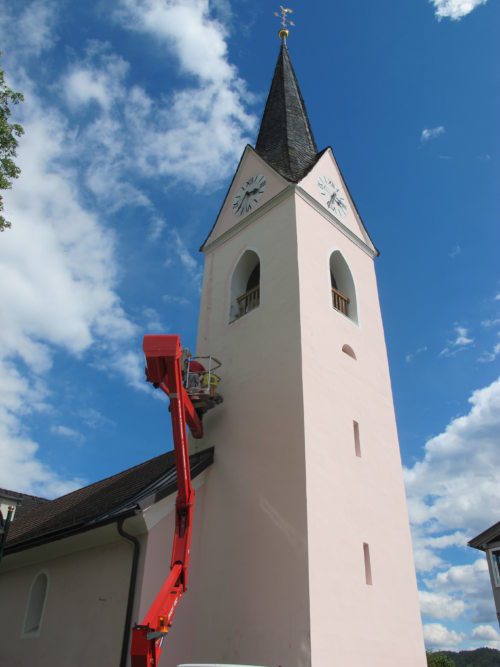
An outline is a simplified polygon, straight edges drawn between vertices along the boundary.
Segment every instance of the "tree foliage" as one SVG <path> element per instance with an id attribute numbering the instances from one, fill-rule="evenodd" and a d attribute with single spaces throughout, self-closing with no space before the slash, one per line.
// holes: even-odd
<path id="1" fill-rule="evenodd" d="M 442 653 L 435 653 L 430 651 L 426 653 L 427 659 L 427 667 L 455 667 L 455 663 L 451 658 L 446 655 Z"/>
<path id="2" fill-rule="evenodd" d="M 24 132 L 23 127 L 19 124 L 10 122 L 11 111 L 11 107 L 23 101 L 23 94 L 14 91 L 5 84 L 4 70 L 0 69 L 0 190 L 10 189 L 12 186 L 12 180 L 18 177 L 21 169 L 15 164 L 14 159 L 17 155 L 16 151 L 18 144 L 17 138 L 21 136 Z M 0 194 L 0 232 L 12 226 L 11 223 L 4 218 L 3 213 L 4 208 L 3 203 L 3 198 Z"/>

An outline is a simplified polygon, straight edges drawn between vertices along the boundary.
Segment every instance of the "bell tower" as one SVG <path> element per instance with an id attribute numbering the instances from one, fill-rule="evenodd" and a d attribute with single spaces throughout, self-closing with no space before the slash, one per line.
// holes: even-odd
<path id="1" fill-rule="evenodd" d="M 173 667 L 180 663 L 222 663 L 290 667 L 422 667 L 426 666 L 406 503 L 385 342 L 374 265 L 378 253 L 360 217 L 330 147 L 318 152 L 299 86 L 283 39 L 255 148 L 247 145 L 216 222 L 202 248 L 206 259 L 198 337 L 198 355 L 212 354 L 223 361 L 223 405 L 205 417 L 205 438 L 191 447 L 215 447 L 215 462 L 197 496 L 190 589 L 177 616 L 161 664 Z"/>

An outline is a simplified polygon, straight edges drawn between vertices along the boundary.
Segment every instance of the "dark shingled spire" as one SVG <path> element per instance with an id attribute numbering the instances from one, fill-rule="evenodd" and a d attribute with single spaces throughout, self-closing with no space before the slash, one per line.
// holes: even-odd
<path id="1" fill-rule="evenodd" d="M 297 182 L 309 171 L 318 158 L 316 145 L 301 93 L 285 43 L 282 43 L 263 117 L 256 145 L 256 151 L 265 161 L 289 181 Z"/>

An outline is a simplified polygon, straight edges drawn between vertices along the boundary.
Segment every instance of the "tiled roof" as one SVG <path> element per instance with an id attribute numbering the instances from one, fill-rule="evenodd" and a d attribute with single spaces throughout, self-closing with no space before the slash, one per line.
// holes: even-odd
<path id="1" fill-rule="evenodd" d="M 174 492 L 177 487 L 177 479 L 174 456 L 174 451 L 161 455 L 129 469 L 53 500 L 44 503 L 34 508 L 20 519 L 13 522 L 8 536 L 6 554 L 59 538 L 66 535 L 81 532 L 97 525 L 111 521 L 140 507 L 141 501 L 154 495 L 156 501 Z M 196 477 L 213 462 L 213 448 L 190 456 L 192 478 Z"/>
<path id="2" fill-rule="evenodd" d="M 9 490 L 0 488 L 0 499 L 2 496 L 11 501 L 16 505 L 15 517 L 16 521 L 23 518 L 28 513 L 37 507 L 50 501 L 44 498 Z"/>
<path id="3" fill-rule="evenodd" d="M 256 151 L 265 161 L 289 181 L 294 182 L 300 181 L 318 160 L 318 152 L 302 95 L 293 68 L 286 45 L 282 44 L 265 108 L 256 145 Z"/>

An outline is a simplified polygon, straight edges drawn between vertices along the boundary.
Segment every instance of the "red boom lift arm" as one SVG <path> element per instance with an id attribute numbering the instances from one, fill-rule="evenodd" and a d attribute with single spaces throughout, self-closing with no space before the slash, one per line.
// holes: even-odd
<path id="1" fill-rule="evenodd" d="M 192 487 L 186 429 L 186 423 L 195 438 L 203 438 L 203 425 L 184 386 L 181 367 L 182 351 L 179 335 L 148 335 L 144 337 L 143 348 L 146 359 L 146 379 L 163 390 L 169 397 L 178 485 L 175 512 L 175 528 L 170 569 L 170 573 L 141 623 L 136 625 L 132 630 L 131 659 L 132 667 L 157 667 L 162 649 L 162 644 L 170 626 L 180 599 L 187 589 L 194 502 L 195 493 Z"/>

